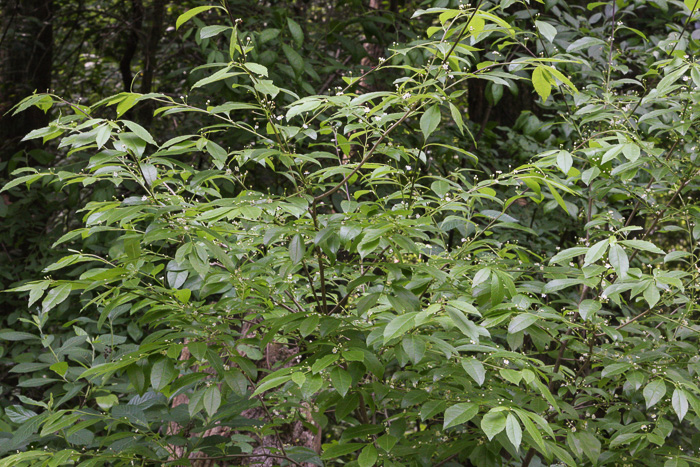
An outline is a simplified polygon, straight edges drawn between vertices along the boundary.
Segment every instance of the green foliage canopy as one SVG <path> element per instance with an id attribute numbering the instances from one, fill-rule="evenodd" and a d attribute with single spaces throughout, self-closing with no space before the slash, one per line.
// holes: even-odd
<path id="1" fill-rule="evenodd" d="M 26 137 L 52 141 L 82 161 L 78 168 L 38 171 L 26 166 L 4 190 L 111 184 L 118 190 L 114 199 L 87 202 L 82 211 L 84 227 L 69 232 L 56 243 L 71 252 L 45 270 L 48 276 L 13 288 L 28 293 L 32 315 L 21 329 L 0 331 L 0 338 L 42 351 L 16 356 L 12 372 L 26 374 L 20 388 L 43 388 L 36 399 L 23 394 L 4 410 L 1 465 L 113 465 L 182 463 L 197 457 L 238 464 L 398 466 L 563 464 L 570 465 L 696 465 L 700 414 L 698 339 L 698 149 L 700 66 L 693 60 L 699 42 L 687 28 L 699 9 L 694 2 L 597 2 L 580 9 L 549 2 L 538 17 L 526 3 L 481 1 L 475 4 L 425 8 L 413 15 L 427 31 L 414 41 L 394 45 L 378 65 L 361 76 L 343 76 L 346 86 L 328 95 L 286 84 L 318 72 L 300 50 L 308 40 L 301 25 L 288 18 L 282 42 L 268 29 L 250 36 L 224 6 L 201 6 L 179 16 L 177 28 L 192 29 L 210 58 L 191 87 L 192 97 L 122 92 L 87 107 L 46 93 L 27 97 L 16 109 L 60 107 L 58 119 Z M 529 81 L 541 101 L 542 115 L 524 112 L 512 128 L 481 130 L 485 142 L 464 117 L 466 82 L 484 79 L 491 106 Z M 196 132 L 164 140 L 128 117 L 130 109 L 146 101 L 158 104 L 157 117 L 185 114 L 203 122 Z M 678 12 L 664 39 L 653 41 L 624 21 L 646 8 Z M 313 434 L 320 450 L 289 435 L 294 424 Z M 55 312 L 72 318 L 60 330 L 47 324 Z M 264 54 L 281 52 L 288 63 L 273 65 Z M 519 148 L 506 167 L 495 156 Z M 189 163 L 204 155 L 204 167 Z"/>

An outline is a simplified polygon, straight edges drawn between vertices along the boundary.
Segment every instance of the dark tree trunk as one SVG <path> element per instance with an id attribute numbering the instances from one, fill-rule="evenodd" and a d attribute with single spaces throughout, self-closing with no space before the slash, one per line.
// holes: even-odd
<path id="1" fill-rule="evenodd" d="M 20 143 L 21 139 L 32 130 L 48 125 L 48 115 L 39 109 L 34 107 L 15 116 L 5 115 L 8 110 L 19 101 L 33 92 L 47 92 L 51 85 L 53 49 L 52 8 L 52 0 L 6 0 L 0 4 L 3 13 L 2 30 L 0 38 L 0 120 L 0 161 L 6 161 L 18 151 L 31 149 L 35 146 L 32 142 Z"/>
<path id="2" fill-rule="evenodd" d="M 131 0 L 131 15 L 128 22 L 129 26 L 129 31 L 127 32 L 124 50 L 119 66 L 123 84 L 125 91 L 130 92 L 133 80 L 133 75 L 131 69 L 131 63 L 137 51 L 142 30 L 143 14 L 143 5 L 141 0 Z"/>
<path id="3" fill-rule="evenodd" d="M 150 25 L 146 36 L 143 41 L 144 47 L 144 61 L 143 74 L 140 88 L 140 92 L 145 94 L 150 93 L 153 89 L 153 82 L 157 65 L 157 55 L 158 47 L 163 31 L 164 11 L 167 0 L 154 0 L 149 10 L 148 15 L 150 19 Z M 139 108 L 139 120 L 144 125 L 149 126 L 152 121 L 154 104 L 150 103 L 146 103 Z"/>

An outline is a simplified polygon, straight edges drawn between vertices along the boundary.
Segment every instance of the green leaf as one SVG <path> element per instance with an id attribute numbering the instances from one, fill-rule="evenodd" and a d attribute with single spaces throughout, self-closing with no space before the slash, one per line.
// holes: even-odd
<path id="1" fill-rule="evenodd" d="M 674 458 L 668 460 L 664 463 L 664 467 L 689 467 L 689 463 L 684 460 L 678 457 L 674 457 Z M 694 0 L 685 0 L 686 2 L 689 1 L 696 1 Z"/>
<path id="2" fill-rule="evenodd" d="M 469 320 L 463 312 L 453 307 L 447 307 L 446 311 L 452 321 L 463 334 L 470 338 L 473 342 L 478 342 L 479 338 L 478 328 L 476 326 L 471 320 Z"/>
<path id="3" fill-rule="evenodd" d="M 571 259 L 585 254 L 588 252 L 589 248 L 585 247 L 573 247 L 560 252 L 550 259 L 550 264 L 555 264 L 565 262 Z"/>
<path id="4" fill-rule="evenodd" d="M 315 374 L 319 372 L 329 366 L 336 361 L 337 361 L 340 355 L 332 353 L 326 355 L 315 361 L 311 368 L 313 374 Z"/>
<path id="5" fill-rule="evenodd" d="M 347 350 L 342 352 L 342 354 L 343 358 L 347 361 L 354 361 L 363 362 L 365 359 L 365 355 L 363 351 L 361 350 Z"/>
<path id="6" fill-rule="evenodd" d="M 606 365 L 603 369 L 601 373 L 601 378 L 610 378 L 610 377 L 625 373 L 625 372 L 633 367 L 630 363 L 613 363 L 615 364 Z"/>
<path id="7" fill-rule="evenodd" d="M 590 320 L 602 307 L 601 303 L 597 301 L 588 299 L 582 301 L 579 305 L 579 313 L 582 319 L 586 320 Z"/>
<path id="8" fill-rule="evenodd" d="M 426 110 L 420 119 L 420 127 L 424 137 L 426 139 L 432 134 L 439 124 L 441 119 L 440 107 L 439 104 L 434 104 Z"/>
<path id="9" fill-rule="evenodd" d="M 68 284 L 62 284 L 50 290 L 42 302 L 42 310 L 44 313 L 47 312 L 61 303 L 66 299 L 67 299 L 71 291 L 71 286 Z"/>
<path id="10" fill-rule="evenodd" d="M 485 381 L 486 372 L 482 362 L 474 358 L 467 358 L 462 361 L 462 366 L 469 376 L 473 378 L 480 387 Z"/>
<path id="11" fill-rule="evenodd" d="M 514 410 L 520 419 L 524 426 L 526 431 L 533 439 L 537 445 L 543 452 L 547 453 L 548 451 L 541 434 L 532 421 L 528 413 L 520 409 L 514 408 Z"/>
<path id="12" fill-rule="evenodd" d="M 67 362 L 63 361 L 64 362 L 58 362 L 53 364 L 48 368 L 51 370 L 55 372 L 61 376 L 61 377 L 65 376 L 66 373 L 69 367 L 69 365 Z"/>
<path id="13" fill-rule="evenodd" d="M 165 357 L 161 357 L 152 365 L 150 377 L 151 384 L 156 391 L 159 391 L 169 384 L 178 374 L 172 359 Z"/>
<path id="14" fill-rule="evenodd" d="M 639 240 L 624 240 L 619 243 L 634 249 L 646 251 L 653 253 L 660 254 L 665 254 L 664 250 L 662 250 L 654 245 L 653 243 L 647 241 Z"/>
<path id="15" fill-rule="evenodd" d="M 368 444 L 361 452 L 358 458 L 358 463 L 360 467 L 371 467 L 375 465 L 378 459 L 378 452 L 373 444 Z"/>
<path id="16" fill-rule="evenodd" d="M 661 400 L 666 393 L 666 386 L 665 382 L 661 379 L 656 379 L 652 381 L 644 388 L 643 393 L 646 403 L 646 407 L 647 409 L 653 406 Z"/>
<path id="17" fill-rule="evenodd" d="M 550 42 L 552 42 L 557 34 L 557 29 L 553 26 L 548 23 L 541 21 L 535 21 L 535 24 L 540 34 L 544 37 Z"/>
<path id="18" fill-rule="evenodd" d="M 300 235 L 296 234 L 292 239 L 289 246 L 289 255 L 291 259 L 293 264 L 297 264 L 301 262 L 304 256 L 305 252 L 303 241 Z"/>
<path id="19" fill-rule="evenodd" d="M 21 424 L 25 422 L 33 417 L 37 416 L 37 413 L 31 410 L 19 405 L 12 405 L 5 408 L 5 415 L 14 423 Z"/>
<path id="20" fill-rule="evenodd" d="M 380 448 L 386 452 L 390 452 L 398 440 L 398 438 L 389 434 L 385 434 L 378 438 L 377 437 L 376 443 Z"/>
<path id="21" fill-rule="evenodd" d="M 637 433 L 624 433 L 617 436 L 611 440 L 610 444 L 610 448 L 614 448 L 621 445 L 628 444 L 632 443 L 643 436 L 643 434 Z"/>
<path id="22" fill-rule="evenodd" d="M 302 57 L 293 49 L 285 44 L 282 45 L 283 52 L 292 67 L 297 74 L 300 74 L 304 69 L 304 61 Z"/>
<path id="23" fill-rule="evenodd" d="M 420 412 L 420 416 L 423 421 L 432 417 L 439 413 L 441 413 L 445 410 L 446 402 L 441 400 L 432 400 L 426 402 L 421 408 Z"/>
<path id="24" fill-rule="evenodd" d="M 611 264 L 620 278 L 622 279 L 626 278 L 629 267 L 629 260 L 627 255 L 625 251 L 619 244 L 615 243 L 616 244 L 611 245 L 608 253 L 608 257 Z"/>
<path id="25" fill-rule="evenodd" d="M 414 325 L 414 321 L 416 313 L 412 312 L 397 316 L 385 327 L 383 334 L 385 344 L 397 337 L 413 329 Z"/>
<path id="26" fill-rule="evenodd" d="M 199 32 L 200 39 L 206 39 L 217 35 L 227 30 L 232 29 L 230 26 L 218 25 L 213 25 L 211 26 L 206 26 L 202 28 Z"/>
<path id="27" fill-rule="evenodd" d="M 567 151 L 561 150 L 557 155 L 557 167 L 562 171 L 564 175 L 567 175 L 571 169 L 573 165 L 573 159 L 571 154 Z"/>
<path id="28" fill-rule="evenodd" d="M 334 388 L 342 397 L 345 397 L 350 387 L 352 382 L 352 378 L 348 372 L 339 367 L 334 367 L 330 374 L 331 383 Z"/>
<path id="29" fill-rule="evenodd" d="M 535 89 L 538 94 L 542 99 L 545 103 L 551 92 L 551 85 L 548 78 L 549 73 L 545 67 L 541 66 L 537 66 L 533 71 L 532 76 L 532 82 Z"/>
<path id="30" fill-rule="evenodd" d="M 122 123 L 126 126 L 135 134 L 140 138 L 146 142 L 153 145 L 157 145 L 157 144 L 149 132 L 145 128 L 138 124 L 134 122 L 126 120 L 122 120 Z"/>
<path id="31" fill-rule="evenodd" d="M 478 412 L 479 406 L 472 403 L 460 403 L 445 409 L 443 429 L 445 429 L 465 423 L 472 419 Z"/>
<path id="32" fill-rule="evenodd" d="M 176 21 L 176 29 L 177 29 L 192 18 L 197 15 L 205 11 L 209 10 L 213 8 L 222 8 L 212 5 L 202 6 L 191 9 L 187 11 L 178 17 Z"/>
<path id="33" fill-rule="evenodd" d="M 256 90 L 264 94 L 269 96 L 274 99 L 280 91 L 280 88 L 274 85 L 274 83 L 270 80 L 260 80 L 253 86 Z"/>
<path id="34" fill-rule="evenodd" d="M 650 308 L 652 308 L 659 302 L 660 298 L 660 294 L 656 284 L 654 280 L 649 280 L 646 288 L 644 289 L 643 294 L 644 299 L 646 300 Z"/>
<path id="35" fill-rule="evenodd" d="M 96 136 L 96 142 L 99 150 L 103 147 L 110 138 L 112 129 L 110 125 L 104 124 L 98 128 Z"/>
<path id="36" fill-rule="evenodd" d="M 658 83 L 657 88 L 659 90 L 664 90 L 674 84 L 686 73 L 689 68 L 689 65 L 683 65 L 667 75 Z"/>
<path id="37" fill-rule="evenodd" d="M 422 337 L 413 335 L 406 335 L 402 340 L 402 347 L 403 349 L 414 364 L 418 364 L 423 358 L 425 354 L 426 350 L 426 342 Z"/>
<path id="38" fill-rule="evenodd" d="M 111 395 L 96 397 L 96 402 L 101 409 L 105 411 L 109 410 L 113 406 L 118 404 L 118 397 L 114 394 L 109 394 Z"/>
<path id="39" fill-rule="evenodd" d="M 269 375 L 262 380 L 252 395 L 254 397 L 261 393 L 277 387 L 291 380 L 291 374 L 288 374 L 291 369 L 283 369 Z"/>
<path id="40" fill-rule="evenodd" d="M 672 406 L 679 419 L 679 422 L 683 421 L 684 418 L 687 413 L 689 406 L 688 400 L 685 391 L 678 388 L 676 388 L 673 393 L 672 398 Z"/>
<path id="41" fill-rule="evenodd" d="M 522 430 L 518 421 L 516 417 L 512 413 L 508 413 L 506 420 L 506 424 L 505 428 L 507 436 L 511 443 L 515 446 L 516 450 L 518 450 L 521 443 L 522 437 Z"/>
<path id="42" fill-rule="evenodd" d="M 302 47 L 304 40 L 304 35 L 302 29 L 298 23 L 291 18 L 287 18 L 287 24 L 290 31 L 292 37 L 297 47 Z"/>
<path id="43" fill-rule="evenodd" d="M 44 437 L 63 429 L 75 423 L 84 414 L 78 413 L 68 414 L 65 410 L 57 412 L 47 420 L 40 433 L 40 436 Z"/>
<path id="44" fill-rule="evenodd" d="M 506 428 L 506 415 L 504 411 L 494 411 L 492 408 L 483 418 L 481 422 L 481 427 L 484 432 L 487 436 L 490 441 L 495 436 Z"/>
<path id="45" fill-rule="evenodd" d="M 523 313 L 513 318 L 510 323 L 508 329 L 508 334 L 513 334 L 525 330 L 541 318 L 537 316 L 529 313 Z"/>
<path id="46" fill-rule="evenodd" d="M 584 258 L 584 265 L 592 264 L 599 260 L 604 255 L 608 248 L 610 241 L 609 237 L 605 239 L 600 241 L 590 247 Z"/>
<path id="47" fill-rule="evenodd" d="M 245 67 L 251 72 L 261 76 L 268 77 L 268 68 L 260 64 L 252 62 L 246 62 Z"/>
<path id="48" fill-rule="evenodd" d="M 292 380 L 297 386 L 302 387 L 306 380 L 307 379 L 305 374 L 301 372 L 295 372 L 291 374 L 292 378 Z"/>
<path id="49" fill-rule="evenodd" d="M 204 393 L 202 399 L 203 404 L 207 414 L 211 417 L 215 414 L 219 407 L 221 402 L 221 396 L 218 387 L 215 385 L 211 385 L 213 386 L 208 387 Z"/>
<path id="50" fill-rule="evenodd" d="M 39 339 L 39 337 L 29 333 L 18 331 L 13 331 L 6 329 L 0 331 L 0 340 L 13 341 L 22 341 L 35 339 Z"/>
<path id="51" fill-rule="evenodd" d="M 324 445 L 323 453 L 321 456 L 321 460 L 327 460 L 337 458 L 354 452 L 367 445 L 363 443 L 346 443 L 344 444 L 338 444 Z"/>
<path id="52" fill-rule="evenodd" d="M 605 164 L 610 161 L 614 159 L 621 153 L 624 148 L 624 144 L 618 144 L 610 147 L 603 155 L 601 159 L 601 164 Z"/>

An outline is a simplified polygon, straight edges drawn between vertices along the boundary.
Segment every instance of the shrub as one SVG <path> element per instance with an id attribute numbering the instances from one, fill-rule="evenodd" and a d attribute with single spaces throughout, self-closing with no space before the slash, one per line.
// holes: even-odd
<path id="1" fill-rule="evenodd" d="M 39 183 L 48 187 L 114 185 L 115 198 L 85 204 L 82 226 L 57 241 L 71 252 L 45 270 L 51 276 L 13 288 L 28 293 L 33 316 L 22 330 L 5 330 L 0 338 L 12 342 L 41 343 L 42 352 L 15 354 L 13 372 L 25 374 L 17 404 L 5 408 L 4 465 L 78 465 L 180 464 L 196 459 L 228 464 L 303 465 L 533 465 L 533 459 L 570 465 L 685 465 L 696 460 L 700 409 L 697 308 L 698 277 L 697 132 L 700 66 L 684 54 L 697 46 L 677 37 L 648 46 L 614 16 L 635 13 L 636 4 L 614 3 L 605 14 L 611 21 L 582 35 L 581 17 L 564 18 L 556 27 L 540 18 L 529 33 L 505 13 L 514 1 L 489 10 L 482 1 L 470 7 L 421 9 L 413 16 L 429 18 L 428 39 L 396 46 L 381 64 L 362 76 L 345 76 L 347 87 L 330 95 L 299 95 L 273 70 L 255 61 L 264 46 L 246 40 L 238 22 L 200 27 L 199 38 L 220 36 L 227 45 L 192 88 L 223 87 L 237 99 L 201 105 L 163 94 L 120 93 L 87 107 L 44 94 L 29 96 L 17 108 L 60 106 L 60 117 L 26 138 L 54 139 L 83 163 L 78 169 L 37 172 L 25 168 L 4 189 Z M 486 80 L 493 105 L 519 82 L 530 80 L 542 103 L 541 115 L 522 113 L 512 140 L 485 144 L 496 152 L 517 141 L 541 152 L 512 168 L 479 156 L 480 137 L 462 115 L 467 80 Z M 144 101 L 156 103 L 159 117 L 182 113 L 202 118 L 198 132 L 163 141 L 124 115 Z M 616 46 L 656 56 L 633 79 Z M 284 45 L 293 74 L 305 71 L 301 55 Z M 181 15 L 179 28 L 211 7 L 198 7 Z M 392 84 L 369 91 L 363 87 L 369 75 L 379 84 L 388 75 Z M 526 38 L 535 36 L 542 54 L 527 55 Z M 203 168 L 189 163 L 203 154 L 209 159 Z M 498 54 L 478 48 L 487 41 Z M 697 7 L 683 13 L 690 20 Z"/>

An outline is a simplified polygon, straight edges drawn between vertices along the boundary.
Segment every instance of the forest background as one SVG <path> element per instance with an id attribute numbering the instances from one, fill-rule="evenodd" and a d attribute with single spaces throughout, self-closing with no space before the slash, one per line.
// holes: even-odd
<path id="1" fill-rule="evenodd" d="M 1 0 L 0 9 L 0 263 L 0 465 L 326 465 L 373 466 L 700 465 L 700 352 L 698 348 L 700 64 L 700 9 L 697 0 L 529 1 L 296 0 L 268 2 Z"/>

